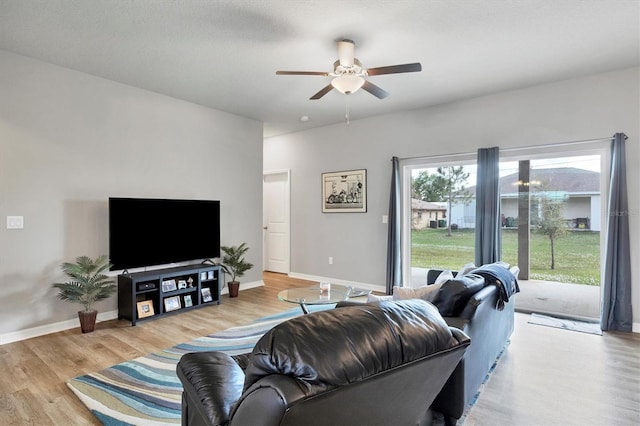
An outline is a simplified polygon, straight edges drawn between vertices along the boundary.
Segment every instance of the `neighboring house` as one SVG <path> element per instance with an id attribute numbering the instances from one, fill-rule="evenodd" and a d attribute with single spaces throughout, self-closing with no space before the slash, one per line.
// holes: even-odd
<path id="1" fill-rule="evenodd" d="M 546 195 L 552 197 L 561 197 L 565 203 L 563 215 L 567 220 L 568 226 L 572 228 L 585 229 L 600 231 L 601 219 L 600 173 L 572 167 L 561 167 L 563 168 L 540 169 L 531 170 L 530 180 L 539 184 L 530 186 L 530 195 L 531 223 L 535 224 L 535 219 L 538 215 L 538 198 L 541 194 L 540 185 L 546 185 Z M 500 178 L 501 206 L 501 212 L 503 216 L 503 226 L 512 226 L 518 216 L 518 174 L 514 173 Z M 451 220 L 461 228 L 475 228 L 475 198 L 468 206 L 460 204 L 452 206 Z M 475 186 L 468 189 L 475 194 Z"/>
<path id="2" fill-rule="evenodd" d="M 540 183 L 530 186 L 531 196 L 530 206 L 532 224 L 538 214 L 539 197 L 543 195 L 550 197 L 562 198 L 564 202 L 563 216 L 571 228 L 590 229 L 600 231 L 601 213 L 600 175 L 601 173 L 572 167 L 564 167 L 549 169 L 535 169 L 531 171 L 531 181 Z M 505 218 L 518 218 L 518 194 L 517 187 L 518 177 L 516 173 L 501 178 L 500 184 L 501 198 L 501 211 Z M 541 191 L 541 186 L 548 188 L 548 191 Z"/>
<path id="3" fill-rule="evenodd" d="M 447 208 L 437 203 L 428 202 L 416 199 L 412 199 L 412 230 L 423 230 L 421 229 L 440 227 L 437 222 L 444 220 L 446 223 L 446 214 Z"/>

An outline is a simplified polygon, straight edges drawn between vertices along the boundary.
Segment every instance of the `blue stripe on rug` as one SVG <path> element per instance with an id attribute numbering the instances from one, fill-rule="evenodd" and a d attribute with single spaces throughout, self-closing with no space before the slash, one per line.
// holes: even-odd
<path id="1" fill-rule="evenodd" d="M 92 378 L 86 376 L 77 379 L 98 389 L 102 389 L 110 395 L 124 403 L 132 407 L 136 407 L 141 412 L 149 416 L 166 417 L 175 417 L 180 415 L 180 403 L 173 403 L 151 396 L 147 393 L 128 389 L 124 387 L 111 384 Z M 181 394 L 182 388 L 179 389 Z"/>
<path id="2" fill-rule="evenodd" d="M 245 325 L 234 327 L 206 336 L 200 337 L 148 355 L 118 364 L 97 372 L 76 377 L 68 381 L 67 385 L 81 401 L 96 417 L 103 425 L 110 426 L 139 425 L 159 426 L 180 424 L 182 384 L 177 377 L 175 369 L 180 357 L 186 352 L 222 351 L 231 355 L 250 352 L 263 334 L 279 323 L 302 314 L 301 309 L 297 307 L 286 311 L 264 317 Z M 336 305 L 324 305 L 320 306 L 309 306 L 310 311 L 318 311 L 332 308 Z"/>
<path id="3" fill-rule="evenodd" d="M 95 410 L 92 410 L 92 413 L 103 425 L 108 426 L 134 426 L 130 423 L 128 423 L 120 421 Z"/>
<path id="4" fill-rule="evenodd" d="M 130 362 L 126 362 L 112 367 L 112 368 L 121 372 L 129 376 L 134 379 L 138 379 L 142 380 L 146 383 L 168 386 L 181 387 L 179 379 L 167 376 L 165 371 L 142 366 Z"/>

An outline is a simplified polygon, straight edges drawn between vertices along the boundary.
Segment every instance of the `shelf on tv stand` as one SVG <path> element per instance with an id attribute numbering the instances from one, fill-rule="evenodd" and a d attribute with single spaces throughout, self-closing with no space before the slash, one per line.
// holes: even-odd
<path id="1" fill-rule="evenodd" d="M 174 314 L 184 310 L 189 310 L 213 304 L 220 304 L 221 278 L 220 266 L 198 264 L 118 275 L 118 318 L 130 320 L 133 327 L 139 321 L 157 318 L 169 314 Z M 170 289 L 169 291 L 163 291 L 163 282 L 174 280 L 176 287 L 179 280 L 187 280 L 192 279 L 191 287 Z M 141 317 L 138 311 L 138 304 L 144 305 L 148 312 L 150 305 L 153 309 L 153 314 Z M 203 301 L 203 291 L 208 287 L 212 300 L 207 302 Z M 190 296 L 192 306 L 185 306 L 185 296 Z M 177 303 L 180 307 L 178 309 L 166 310 L 167 307 L 175 307 Z M 165 287 L 171 287 L 168 282 Z"/>

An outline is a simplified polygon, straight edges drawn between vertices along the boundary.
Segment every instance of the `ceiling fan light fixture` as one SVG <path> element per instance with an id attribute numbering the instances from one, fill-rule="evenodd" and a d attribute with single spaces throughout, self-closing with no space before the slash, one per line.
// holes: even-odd
<path id="1" fill-rule="evenodd" d="M 354 93 L 364 85 L 365 81 L 363 77 L 356 75 L 343 75 L 334 78 L 331 82 L 331 84 L 335 89 L 344 94 L 350 94 Z"/>

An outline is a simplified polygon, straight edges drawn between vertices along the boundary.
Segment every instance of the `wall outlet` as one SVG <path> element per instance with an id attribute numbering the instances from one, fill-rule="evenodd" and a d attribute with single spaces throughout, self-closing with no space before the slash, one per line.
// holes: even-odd
<path id="1" fill-rule="evenodd" d="M 388 224 L 388 215 L 383 215 L 382 218 L 382 223 L 384 224 Z"/>
<path id="2" fill-rule="evenodd" d="M 6 228 L 9 229 L 23 229 L 24 227 L 24 220 L 23 216 L 7 216 L 6 219 Z"/>
<path id="3" fill-rule="evenodd" d="M 329 257 L 328 260 L 328 262 L 331 266 L 333 263 L 333 257 Z"/>

